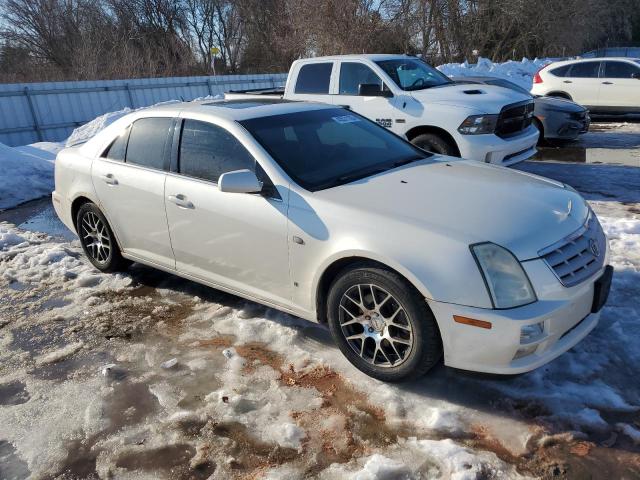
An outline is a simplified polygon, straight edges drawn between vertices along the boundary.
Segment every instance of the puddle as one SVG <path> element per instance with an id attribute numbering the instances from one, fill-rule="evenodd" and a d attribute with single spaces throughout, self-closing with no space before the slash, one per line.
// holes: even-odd
<path id="1" fill-rule="evenodd" d="M 59 348 L 69 343 L 62 325 L 57 325 L 47 329 L 40 325 L 34 325 L 21 328 L 17 328 L 12 331 L 13 338 L 11 345 L 13 348 L 29 352 L 32 355 L 36 354 L 48 347 L 54 347 Z"/>
<path id="2" fill-rule="evenodd" d="M 8 383 L 0 384 L 0 405 L 17 405 L 25 403 L 30 399 L 30 394 L 25 390 L 26 385 L 22 382 L 18 381 Z"/>
<path id="3" fill-rule="evenodd" d="M 12 444 L 4 440 L 0 440 L 0 478 L 4 480 L 20 480 L 28 478 L 30 476 L 30 472 L 25 462 L 18 456 L 14 447 Z"/>
<path id="4" fill-rule="evenodd" d="M 46 197 L 44 198 L 27 202 L 15 208 L 0 212 L 0 222 L 5 221 L 16 225 L 25 230 L 36 232 L 43 232 L 57 239 L 71 241 L 77 238 L 57 217 L 50 198 Z"/>
<path id="5" fill-rule="evenodd" d="M 548 161 L 557 161 L 577 163 L 600 164 L 610 164 L 640 167 L 640 149 L 634 149 L 586 148 L 578 146 L 569 145 L 560 147 L 539 147 L 538 152 L 533 160 Z"/>

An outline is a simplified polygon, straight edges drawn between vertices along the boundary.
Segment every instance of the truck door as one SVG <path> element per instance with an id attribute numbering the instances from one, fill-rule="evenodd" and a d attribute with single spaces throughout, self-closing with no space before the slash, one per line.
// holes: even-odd
<path id="1" fill-rule="evenodd" d="M 382 126 L 393 131 L 398 134 L 402 134 L 395 123 L 395 109 L 393 105 L 393 97 L 390 91 L 381 78 L 366 64 L 354 61 L 340 61 L 337 91 L 337 95 L 333 95 L 333 103 L 337 106 L 344 106 L 376 122 Z"/>

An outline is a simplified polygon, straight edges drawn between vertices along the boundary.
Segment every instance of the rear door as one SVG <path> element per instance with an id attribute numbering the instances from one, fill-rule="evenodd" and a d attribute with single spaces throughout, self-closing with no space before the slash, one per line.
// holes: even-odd
<path id="1" fill-rule="evenodd" d="M 599 78 L 600 61 L 586 61 L 572 64 L 562 82 L 566 91 L 571 95 L 573 101 L 585 106 L 599 106 L 599 93 L 601 80 Z"/>
<path id="2" fill-rule="evenodd" d="M 388 89 L 381 78 L 365 63 L 353 61 L 341 61 L 339 65 L 339 72 L 337 86 L 337 94 L 333 99 L 333 103 L 338 106 L 344 106 L 360 114 L 397 133 L 401 133 L 395 122 L 395 110 L 392 105 L 393 97 L 369 96 L 359 96 L 359 85 L 366 84 L 377 85 L 380 90 Z"/>
<path id="3" fill-rule="evenodd" d="M 635 109 L 640 110 L 640 64 L 635 65 L 633 62 L 617 61 L 603 61 L 604 67 L 601 72 L 601 82 L 599 102 L 601 106 L 614 107 L 622 107 L 622 109 Z"/>
<path id="4" fill-rule="evenodd" d="M 261 180 L 270 183 L 253 157 L 235 136 L 222 127 L 212 123 L 189 119 L 184 119 L 178 151 L 177 172 L 169 174 L 166 185 L 166 207 L 169 229 L 176 260 L 177 270 L 212 283 L 283 305 L 291 304 L 287 233 L 286 199 L 258 194 L 224 193 L 218 189 L 217 182 L 222 173 L 243 169 L 254 170 Z"/>
<path id="5" fill-rule="evenodd" d="M 124 251 L 129 254 L 164 267 L 175 268 L 175 263 L 168 233 L 164 202 L 164 188 L 169 164 L 170 136 L 173 124 L 173 118 L 139 118 L 109 146 L 99 159 L 94 161 L 92 167 L 93 183 L 103 212 L 107 217 Z"/>

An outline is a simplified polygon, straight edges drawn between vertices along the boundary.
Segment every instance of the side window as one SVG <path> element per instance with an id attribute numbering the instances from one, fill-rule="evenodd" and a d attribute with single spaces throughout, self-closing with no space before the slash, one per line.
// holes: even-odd
<path id="1" fill-rule="evenodd" d="M 359 84 L 374 84 L 379 85 L 382 89 L 382 80 L 367 66 L 361 63 L 347 62 L 342 62 L 340 68 L 339 90 L 339 94 L 344 95 L 358 95 Z"/>
<path id="2" fill-rule="evenodd" d="M 220 127 L 209 123 L 186 119 L 182 131 L 179 152 L 179 170 L 181 174 L 217 183 L 219 177 L 224 173 L 245 168 L 255 172 L 255 161 L 251 155 L 245 148 L 231 133 Z"/>
<path id="3" fill-rule="evenodd" d="M 333 63 L 313 63 L 304 65 L 299 70 L 295 89 L 295 93 L 300 94 L 328 94 L 329 90 L 330 80 Z"/>
<path id="4" fill-rule="evenodd" d="M 113 141 L 101 156 L 108 159 L 120 161 L 124 161 L 127 147 L 127 143 L 129 135 L 130 128 L 128 127 Z"/>
<path id="5" fill-rule="evenodd" d="M 572 65 L 563 65 L 565 66 L 558 67 L 550 70 L 550 73 L 558 77 L 563 77 L 567 76 L 567 74 L 571 66 Z"/>
<path id="6" fill-rule="evenodd" d="M 567 76 L 577 78 L 597 78 L 600 62 L 580 62 L 572 65 L 570 70 Z"/>
<path id="7" fill-rule="evenodd" d="M 168 170 L 167 157 L 165 153 L 169 138 L 169 133 L 172 122 L 172 118 L 143 118 L 134 122 L 131 128 L 128 145 L 126 151 L 126 162 L 133 164 L 161 170 Z"/>
<path id="8" fill-rule="evenodd" d="M 640 69 L 629 63 L 624 62 L 610 61 L 606 61 L 604 64 L 604 78 L 633 78 L 633 73 L 640 74 Z"/>

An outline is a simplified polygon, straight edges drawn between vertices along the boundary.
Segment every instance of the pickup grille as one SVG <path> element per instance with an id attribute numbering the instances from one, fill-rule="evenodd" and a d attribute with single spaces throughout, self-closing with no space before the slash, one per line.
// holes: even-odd
<path id="1" fill-rule="evenodd" d="M 571 287 L 584 281 L 600 270 L 604 263 L 606 251 L 606 237 L 595 215 L 591 213 L 585 225 L 573 234 L 559 242 L 541 251 L 541 256 L 565 287 Z"/>
<path id="2" fill-rule="evenodd" d="M 503 107 L 497 121 L 495 133 L 501 137 L 509 137 L 518 134 L 530 126 L 533 118 L 534 104 L 532 100 L 521 102 Z"/>

